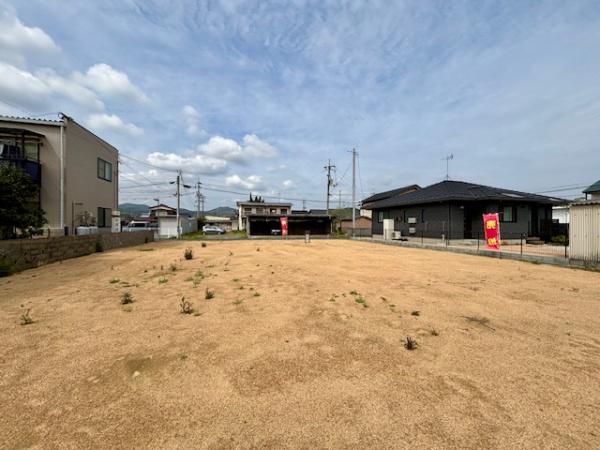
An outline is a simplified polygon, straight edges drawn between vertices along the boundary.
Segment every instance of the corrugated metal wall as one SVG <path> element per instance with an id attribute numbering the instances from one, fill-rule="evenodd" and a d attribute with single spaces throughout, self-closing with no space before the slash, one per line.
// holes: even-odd
<path id="1" fill-rule="evenodd" d="M 570 258 L 580 260 L 600 262 L 600 202 L 589 204 L 572 204 L 570 208 L 571 219 L 570 228 Z"/>

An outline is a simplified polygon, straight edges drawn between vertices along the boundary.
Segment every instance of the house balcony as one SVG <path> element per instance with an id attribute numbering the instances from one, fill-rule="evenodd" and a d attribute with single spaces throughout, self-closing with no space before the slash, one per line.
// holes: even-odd
<path id="1" fill-rule="evenodd" d="M 42 168 L 40 162 L 40 149 L 44 135 L 29 130 L 18 128 L 0 128 L 0 164 L 7 164 L 17 168 L 28 174 L 36 184 L 41 185 Z"/>
<path id="2" fill-rule="evenodd" d="M 38 162 L 24 158 L 6 157 L 0 154 L 0 164 L 7 164 L 19 169 L 28 174 L 37 185 L 41 186 L 41 171 L 42 173 L 41 164 Z"/>

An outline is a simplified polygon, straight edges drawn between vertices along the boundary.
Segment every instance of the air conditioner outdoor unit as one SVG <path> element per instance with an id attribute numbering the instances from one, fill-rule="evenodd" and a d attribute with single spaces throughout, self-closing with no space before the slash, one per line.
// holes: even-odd
<path id="1" fill-rule="evenodd" d="M 416 228 L 414 227 L 410 227 L 409 230 L 409 234 L 416 234 Z"/>
<path id="2" fill-rule="evenodd" d="M 409 217 L 408 219 L 408 223 L 411 224 L 415 224 L 417 222 L 417 218 L 415 217 Z"/>
<path id="3" fill-rule="evenodd" d="M 392 235 L 392 239 L 397 240 L 401 239 L 402 235 L 401 236 L 401 231 L 393 231 Z"/>

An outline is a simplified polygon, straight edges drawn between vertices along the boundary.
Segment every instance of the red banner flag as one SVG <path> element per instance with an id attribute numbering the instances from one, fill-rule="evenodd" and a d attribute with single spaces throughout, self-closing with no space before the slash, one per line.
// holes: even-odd
<path id="1" fill-rule="evenodd" d="M 288 224 L 287 217 L 283 216 L 285 217 L 280 217 L 281 228 L 281 232 L 282 236 L 287 236 L 288 234 Z"/>
<path id="2" fill-rule="evenodd" d="M 483 214 L 483 220 L 484 232 L 486 243 L 486 248 L 493 250 L 500 250 L 500 232 L 499 217 L 498 213 L 493 213 L 491 214 Z"/>

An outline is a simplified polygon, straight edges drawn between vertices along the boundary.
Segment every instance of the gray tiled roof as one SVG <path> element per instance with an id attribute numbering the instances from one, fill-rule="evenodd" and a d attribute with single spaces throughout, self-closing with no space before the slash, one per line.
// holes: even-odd
<path id="1" fill-rule="evenodd" d="M 479 201 L 483 200 L 506 201 L 515 201 L 532 202 L 548 204 L 557 204 L 568 203 L 568 201 L 563 199 L 499 188 L 458 181 L 443 181 L 424 188 L 399 196 L 389 198 L 369 204 L 370 209 L 440 202 L 449 201 Z"/>

